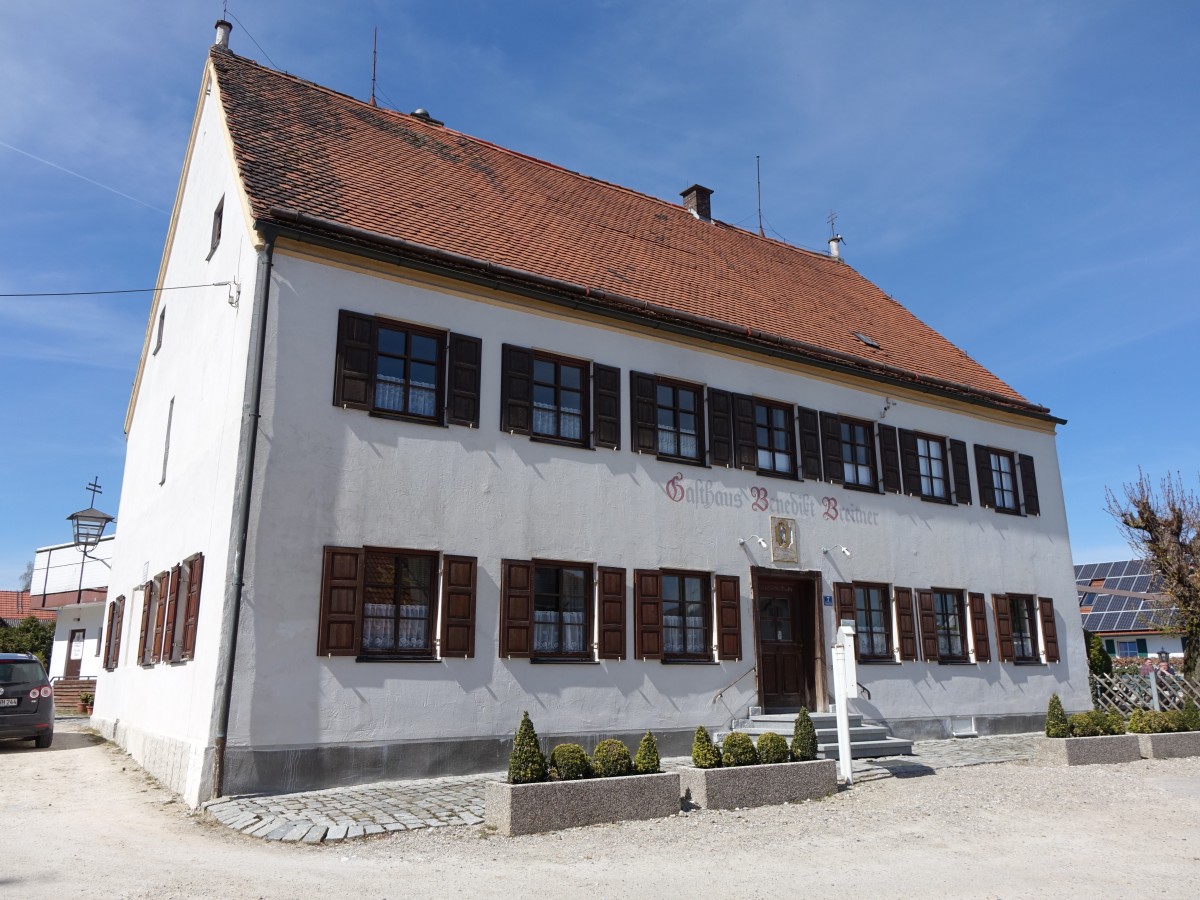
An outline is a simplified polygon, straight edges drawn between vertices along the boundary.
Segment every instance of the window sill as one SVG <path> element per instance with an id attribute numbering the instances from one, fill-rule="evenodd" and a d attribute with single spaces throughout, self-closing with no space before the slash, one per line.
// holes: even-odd
<path id="1" fill-rule="evenodd" d="M 368 411 L 369 416 L 384 419 L 403 421 L 443 428 L 448 427 L 445 423 L 440 420 L 390 411 L 378 410 L 372 409 Z"/>
<path id="2" fill-rule="evenodd" d="M 911 495 L 914 496 L 918 496 L 924 502 L 926 502 L 949 506 L 955 504 L 947 497 L 938 497 L 931 495 L 918 494 L 920 495 Z"/>
<path id="3" fill-rule="evenodd" d="M 993 507 L 994 511 L 1000 514 L 1020 517 L 1022 515 L 1020 511 L 1016 509 Z"/>
<path id="4" fill-rule="evenodd" d="M 720 664 L 710 658 L 664 658 L 659 661 L 664 665 L 686 665 L 717 666 Z"/>
<path id="5" fill-rule="evenodd" d="M 600 665 L 599 660 L 591 658 L 547 657 L 532 657 L 528 660 L 531 664 L 540 665 Z"/>
<path id="6" fill-rule="evenodd" d="M 881 493 L 878 485 L 864 485 L 847 483 L 843 480 L 842 485 L 845 489 L 860 492 L 874 494 L 879 494 Z"/>
<path id="7" fill-rule="evenodd" d="M 581 442 L 541 435 L 530 434 L 530 438 L 531 442 L 550 444 L 559 446 L 572 447 L 576 449 L 589 450 L 594 450 L 595 448 L 586 444 Z"/>
<path id="8" fill-rule="evenodd" d="M 1049 663 L 1045 663 L 1038 659 L 1021 660 L 1015 659 L 1011 661 L 1013 665 L 1022 666 L 1045 666 Z"/>
<path id="9" fill-rule="evenodd" d="M 882 666 L 893 665 L 898 666 L 904 664 L 901 662 L 894 659 L 865 659 L 861 658 L 857 660 L 857 664 L 862 665 L 884 665 Z"/>
<path id="10" fill-rule="evenodd" d="M 404 656 L 382 655 L 360 655 L 355 657 L 355 661 L 361 663 L 420 663 L 441 662 L 438 658 L 431 656 Z"/>
<path id="11" fill-rule="evenodd" d="M 969 659 L 958 659 L 944 660 L 938 659 L 937 664 L 945 666 L 968 666 L 975 665 Z"/>
<path id="12" fill-rule="evenodd" d="M 802 480 L 796 474 L 781 472 L 770 470 L 755 469 L 756 474 L 762 477 L 768 477 L 794 481 Z"/>
<path id="13" fill-rule="evenodd" d="M 705 463 L 701 460 L 660 454 L 656 454 L 657 460 L 673 464 L 686 465 L 698 467 L 707 467 Z M 640 452 L 645 453 L 645 451 Z"/>

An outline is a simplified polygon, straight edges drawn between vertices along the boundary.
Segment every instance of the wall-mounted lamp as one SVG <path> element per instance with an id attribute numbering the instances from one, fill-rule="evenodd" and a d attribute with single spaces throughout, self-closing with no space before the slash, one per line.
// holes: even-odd
<path id="1" fill-rule="evenodd" d="M 851 551 L 843 545 L 837 545 L 827 548 L 822 548 L 822 553 L 827 555 L 836 550 L 840 551 L 845 556 L 848 558 L 851 556 Z"/>
<path id="2" fill-rule="evenodd" d="M 889 397 L 885 397 L 885 404 L 879 416 L 880 420 L 884 419 L 889 411 L 897 405 L 896 402 Z"/>
<path id="3" fill-rule="evenodd" d="M 766 541 L 760 536 L 755 534 L 750 536 L 748 539 L 739 539 L 738 543 L 742 546 L 745 546 L 748 540 L 753 540 L 757 541 L 761 548 L 766 549 L 768 545 Z"/>

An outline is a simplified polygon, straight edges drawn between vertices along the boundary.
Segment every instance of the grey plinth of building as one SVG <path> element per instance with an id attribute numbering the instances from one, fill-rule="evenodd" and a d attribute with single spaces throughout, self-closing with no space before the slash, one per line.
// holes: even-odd
<path id="1" fill-rule="evenodd" d="M 1158 759 L 1200 756 L 1200 731 L 1193 732 L 1142 734 L 1137 734 L 1143 758 Z"/>
<path id="2" fill-rule="evenodd" d="M 1039 741 L 1032 762 L 1037 765 L 1065 765 L 1112 764 L 1138 761 L 1143 757 L 1137 735 L 1127 734 L 1089 737 L 1045 738 Z"/>
<path id="3" fill-rule="evenodd" d="M 515 785 L 502 782 L 491 782 L 485 785 L 485 824 L 494 828 L 501 834 L 512 836 L 546 832 L 587 825 L 665 817 L 681 812 L 680 776 L 676 773 L 603 778 Z"/>
<path id="4" fill-rule="evenodd" d="M 811 761 L 708 769 L 686 767 L 679 771 L 685 800 L 697 806 L 710 809 L 726 809 L 772 805 L 816 799 L 834 794 L 837 789 L 836 760 Z"/>

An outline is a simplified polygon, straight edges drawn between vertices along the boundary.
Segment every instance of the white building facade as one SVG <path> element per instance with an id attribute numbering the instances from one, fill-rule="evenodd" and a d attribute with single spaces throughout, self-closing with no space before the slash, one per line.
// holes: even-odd
<path id="1" fill-rule="evenodd" d="M 696 725 L 722 729 L 751 709 L 829 708 L 828 648 L 840 619 L 856 621 L 860 712 L 908 737 L 947 736 L 964 721 L 978 734 L 1037 730 L 1053 691 L 1073 710 L 1091 707 L 1052 417 L 938 339 L 845 264 L 710 222 L 707 191 L 689 189 L 685 210 L 514 155 L 417 118 L 384 112 L 242 60 L 220 45 L 211 53 L 160 275 L 160 284 L 237 283 L 194 294 L 162 292 L 152 312 L 127 426 L 128 452 L 107 613 L 109 627 L 94 722 L 193 805 L 218 791 L 291 790 L 385 778 L 501 768 L 523 710 L 550 742 L 657 734 L 665 753 L 686 752 Z M 575 270 L 599 260 L 633 284 L 640 249 L 604 254 L 589 242 L 547 251 L 533 220 L 523 235 L 516 214 L 500 229 L 494 257 L 461 251 L 450 232 L 389 229 L 318 197 L 306 210 L 282 203 L 253 161 L 271 154 L 273 127 L 292 117 L 289 98 L 318 118 L 342 116 L 422 163 L 467 166 L 517 208 L 563 191 L 567 209 L 592 202 L 669 226 L 671 241 L 720 242 L 786 274 L 784 287 L 741 273 L 692 305 L 671 292 L 580 289 Z M 804 340 L 734 318 L 712 297 L 752 293 L 784 318 L 824 288 L 831 302 L 854 296 L 875 307 L 845 317 L 849 346 L 813 327 Z M 908 341 L 965 368 L 930 374 L 898 365 Z M 462 207 L 415 180 L 380 204 Z M 376 159 L 364 148 L 361 169 L 323 158 L 322 171 L 343 190 Z M 462 233 L 478 238 L 493 217 L 468 205 Z M 670 254 L 660 247 L 637 266 L 643 274 Z M 522 188 L 516 173 L 545 182 Z"/>

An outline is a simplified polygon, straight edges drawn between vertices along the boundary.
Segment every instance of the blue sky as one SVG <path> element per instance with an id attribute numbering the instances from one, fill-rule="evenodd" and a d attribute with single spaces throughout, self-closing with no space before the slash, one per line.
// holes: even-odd
<path id="1" fill-rule="evenodd" d="M 233 2 L 235 52 L 364 99 L 369 92 L 372 27 L 379 26 L 379 100 L 407 112 L 423 106 L 455 129 L 667 200 L 697 181 L 713 189 L 714 217 L 750 228 L 756 225 L 755 155 L 762 158 L 763 210 L 769 234 L 823 251 L 829 210 L 836 210 L 848 262 L 1032 400 L 1069 420 L 1058 441 L 1074 556 L 1081 562 L 1125 557 L 1127 549 L 1103 509 L 1105 486 L 1177 470 L 1197 484 L 1196 349 L 1200 320 L 1200 120 L 1194 95 L 1200 80 L 1200 4 L 1185 2 L 873 2 L 453 2 Z M 0 293 L 110 290 L 153 286 L 218 2 L 41 0 L 7 5 L 0 43 L 0 170 Z M 35 547 L 70 539 L 66 515 L 88 504 L 84 484 L 98 474 L 106 490 L 96 505 L 116 514 L 123 463 L 123 419 L 149 310 L 149 294 L 0 299 L 0 421 L 0 588 L 14 588 Z"/>

